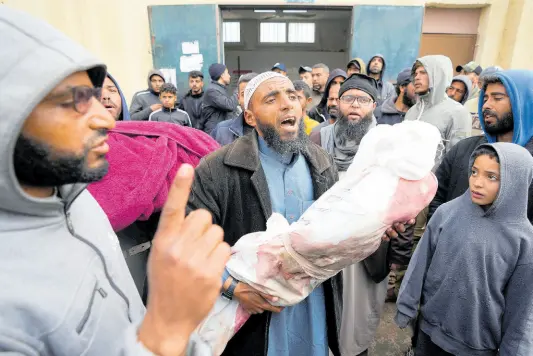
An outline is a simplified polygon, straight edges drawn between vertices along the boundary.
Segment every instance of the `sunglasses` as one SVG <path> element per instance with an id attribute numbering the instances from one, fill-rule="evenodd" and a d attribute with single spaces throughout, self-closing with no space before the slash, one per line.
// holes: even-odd
<path id="1" fill-rule="evenodd" d="M 93 103 L 91 99 L 94 97 L 98 100 L 100 100 L 102 89 L 101 87 L 94 88 L 87 86 L 76 86 L 69 89 L 72 99 L 72 101 L 67 102 L 60 104 L 62 107 L 69 108 L 73 108 L 77 113 L 84 114 L 88 112 Z"/>

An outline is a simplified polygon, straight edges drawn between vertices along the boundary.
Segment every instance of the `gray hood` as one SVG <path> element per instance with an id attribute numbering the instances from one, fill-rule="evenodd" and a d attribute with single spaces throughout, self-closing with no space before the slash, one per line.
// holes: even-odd
<path id="1" fill-rule="evenodd" d="M 426 108 L 431 107 L 443 101 L 448 98 L 446 92 L 446 90 L 452 80 L 453 74 L 453 69 L 451 60 L 447 57 L 442 55 L 429 55 L 418 59 L 417 61 L 421 62 L 428 74 L 429 78 L 429 90 L 427 94 L 420 96 L 420 100 L 424 101 Z M 415 64 L 412 71 L 414 76 L 414 72 Z"/>
<path id="2" fill-rule="evenodd" d="M 462 75 L 458 75 L 452 79 L 452 82 L 457 81 L 464 83 L 466 90 L 466 91 L 461 102 L 464 105 L 469 98 L 472 91 L 472 83 L 470 79 L 466 76 Z"/>
<path id="3" fill-rule="evenodd" d="M 160 70 L 154 69 L 153 69 L 149 71 L 147 79 L 148 88 L 151 92 L 152 91 L 151 80 L 152 76 L 157 75 L 159 76 L 166 82 L 165 78 L 163 74 Z"/>
<path id="4" fill-rule="evenodd" d="M 518 145 L 511 143 L 493 143 L 481 145 L 480 147 L 487 146 L 494 148 L 498 155 L 500 163 L 500 188 L 496 199 L 492 205 L 484 214 L 485 216 L 507 221 L 516 220 L 523 221 L 527 220 L 528 191 L 533 178 L 533 156 L 524 148 Z M 472 156 L 469 163 L 470 169 L 473 164 Z"/>
<path id="5" fill-rule="evenodd" d="M 5 50 L 2 51 L 0 65 L 0 88 L 9 88 L 0 94 L 0 111 L 4 117 L 0 121 L 0 132 L 2 136 L 0 140 L 0 193 L 1 209 L 5 211 L 40 216 L 56 215 L 58 210 L 62 211 L 64 204 L 56 198 L 40 199 L 33 198 L 23 192 L 15 175 L 13 161 L 14 147 L 25 120 L 40 101 L 66 77 L 78 71 L 86 70 L 95 86 L 102 86 L 106 73 L 106 67 L 96 58 L 82 47 L 43 21 L 38 21 L 22 12 L 1 5 L 0 10 L 0 42 Z M 73 199 L 85 187 L 81 185 L 58 187 L 64 200 Z"/>

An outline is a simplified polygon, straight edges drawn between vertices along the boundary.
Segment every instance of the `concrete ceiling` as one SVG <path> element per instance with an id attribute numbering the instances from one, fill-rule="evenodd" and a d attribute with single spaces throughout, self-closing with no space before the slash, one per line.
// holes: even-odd
<path id="1" fill-rule="evenodd" d="M 256 6 L 258 7 L 244 9 L 242 8 L 222 8 L 222 16 L 224 20 L 254 20 L 285 21 L 289 20 L 306 21 L 333 20 L 347 20 L 351 18 L 351 9 L 307 9 L 307 13 L 284 13 L 282 9 L 290 10 L 290 7 L 276 8 Z M 263 9 L 276 10 L 276 13 L 258 13 L 254 12 L 254 9 L 262 10 Z"/>

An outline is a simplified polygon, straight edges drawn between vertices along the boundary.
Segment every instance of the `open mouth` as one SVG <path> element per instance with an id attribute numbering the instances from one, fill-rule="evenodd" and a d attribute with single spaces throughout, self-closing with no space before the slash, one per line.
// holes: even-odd
<path id="1" fill-rule="evenodd" d="M 114 106 L 110 104 L 104 104 L 104 106 L 108 111 L 114 109 Z"/>
<path id="2" fill-rule="evenodd" d="M 287 128 L 294 127 L 296 123 L 296 118 L 294 117 L 288 117 L 281 121 L 281 126 Z"/>

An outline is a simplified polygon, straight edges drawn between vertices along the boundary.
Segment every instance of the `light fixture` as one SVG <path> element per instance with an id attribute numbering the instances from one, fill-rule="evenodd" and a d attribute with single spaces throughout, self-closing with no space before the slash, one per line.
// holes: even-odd
<path id="1" fill-rule="evenodd" d="M 257 13 L 274 13 L 277 11 L 273 9 L 254 9 L 254 12 Z"/>
<path id="2" fill-rule="evenodd" d="M 294 10 L 283 10 L 284 13 L 307 13 L 307 10 L 296 10 L 292 9 Z"/>

